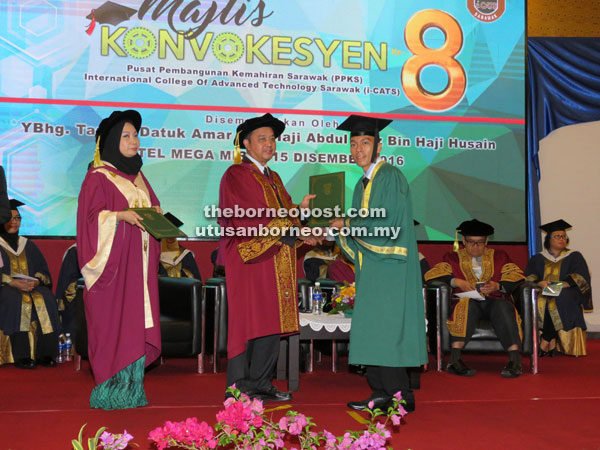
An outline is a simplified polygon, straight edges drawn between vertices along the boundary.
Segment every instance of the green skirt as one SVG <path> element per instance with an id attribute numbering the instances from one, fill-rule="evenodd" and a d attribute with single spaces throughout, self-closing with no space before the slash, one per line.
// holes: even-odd
<path id="1" fill-rule="evenodd" d="M 148 404 L 146 396 L 143 387 L 143 383 L 145 363 L 145 355 L 133 363 L 123 369 L 104 382 L 94 388 L 90 397 L 90 407 L 107 410 L 123 409 L 144 406 Z"/>

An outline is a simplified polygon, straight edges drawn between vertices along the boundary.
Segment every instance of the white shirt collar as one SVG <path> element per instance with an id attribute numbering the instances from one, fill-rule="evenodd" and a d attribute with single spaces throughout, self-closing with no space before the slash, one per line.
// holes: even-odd
<path id="1" fill-rule="evenodd" d="M 383 159 L 382 157 L 378 157 L 375 162 L 371 163 L 367 172 L 363 175 L 369 179 L 371 179 L 372 173 L 373 172 L 376 165 Z"/>
<path id="2" fill-rule="evenodd" d="M 262 172 L 260 173 L 264 173 L 264 169 L 267 168 L 267 165 L 264 165 L 264 166 L 251 156 L 250 156 L 248 152 L 246 152 L 246 157 Z"/>

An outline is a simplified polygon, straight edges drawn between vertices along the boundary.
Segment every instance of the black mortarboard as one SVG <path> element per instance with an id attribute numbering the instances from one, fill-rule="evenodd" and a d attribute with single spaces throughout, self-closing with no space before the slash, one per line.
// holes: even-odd
<path id="1" fill-rule="evenodd" d="M 565 231 L 568 229 L 572 228 L 572 225 L 561 219 L 541 225 L 539 228 L 547 233 L 551 233 L 555 231 Z"/>
<path id="2" fill-rule="evenodd" d="M 165 219 L 166 218 L 178 228 L 182 226 L 184 223 L 179 220 L 179 219 L 169 212 L 168 212 L 164 214 Z"/>
<path id="3" fill-rule="evenodd" d="M 107 1 L 99 7 L 92 11 L 86 18 L 93 21 L 96 21 L 101 24 L 107 23 L 115 26 L 131 18 L 137 11 L 134 9 L 115 3 L 111 1 Z"/>
<path id="4" fill-rule="evenodd" d="M 102 120 L 96 131 L 96 141 L 97 143 L 100 136 L 99 150 L 100 154 L 102 153 L 107 136 L 113 126 L 122 121 L 131 122 L 139 133 L 142 121 L 141 115 L 136 110 L 128 110 L 124 111 L 113 111 L 109 117 Z"/>
<path id="5" fill-rule="evenodd" d="M 476 219 L 471 219 L 473 220 L 463 222 L 456 228 L 457 232 L 464 236 L 488 236 L 494 234 L 494 228 L 490 225 L 480 221 Z"/>
<path id="6" fill-rule="evenodd" d="M 278 138 L 283 132 L 285 128 L 285 123 L 268 113 L 264 114 L 266 115 L 249 119 L 245 121 L 236 128 L 236 136 L 234 139 L 234 144 L 235 146 L 239 145 L 239 148 L 246 148 L 243 141 L 251 132 L 259 128 L 266 127 L 272 128 L 275 138 Z"/>
<path id="7" fill-rule="evenodd" d="M 26 205 L 24 203 L 18 200 L 14 199 L 10 199 L 9 202 L 11 210 L 16 210 L 18 207 Z"/>
<path id="8" fill-rule="evenodd" d="M 350 115 L 347 119 L 338 126 L 336 130 L 348 131 L 351 133 L 351 137 L 364 135 L 369 136 L 375 136 L 392 122 L 392 120 L 356 115 Z"/>
<path id="9" fill-rule="evenodd" d="M 371 157 L 371 161 L 374 162 L 377 157 L 377 149 L 379 142 L 379 132 L 388 126 L 393 120 L 356 115 L 351 115 L 337 127 L 337 130 L 348 131 L 350 132 L 350 137 L 359 136 L 374 136 L 373 151 Z"/>

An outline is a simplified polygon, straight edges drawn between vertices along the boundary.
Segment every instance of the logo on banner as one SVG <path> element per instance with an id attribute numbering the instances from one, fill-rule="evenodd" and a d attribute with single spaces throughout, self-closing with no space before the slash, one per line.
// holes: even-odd
<path id="1" fill-rule="evenodd" d="M 467 0 L 467 7 L 471 14 L 478 20 L 484 22 L 493 22 L 500 18 L 505 13 L 505 0 Z"/>

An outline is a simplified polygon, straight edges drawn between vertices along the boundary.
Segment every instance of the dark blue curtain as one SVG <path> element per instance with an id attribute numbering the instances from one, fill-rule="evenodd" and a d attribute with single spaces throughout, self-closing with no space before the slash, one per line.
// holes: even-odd
<path id="1" fill-rule="evenodd" d="M 538 182 L 544 176 L 540 172 L 538 155 L 539 141 L 555 129 L 568 125 L 600 120 L 600 38 L 544 38 L 528 38 L 528 63 L 529 99 L 527 111 L 528 174 L 528 238 L 530 256 L 540 250 L 540 235 L 537 227 L 540 225 Z"/>

